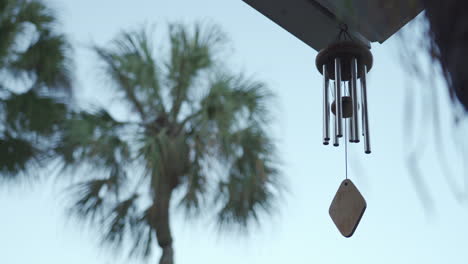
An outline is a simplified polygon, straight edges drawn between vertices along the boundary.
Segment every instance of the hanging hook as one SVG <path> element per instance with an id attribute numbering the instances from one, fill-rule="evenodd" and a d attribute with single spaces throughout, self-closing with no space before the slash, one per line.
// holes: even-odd
<path id="1" fill-rule="evenodd" d="M 340 23 L 338 26 L 340 31 L 337 37 L 337 41 L 346 40 L 353 40 L 352 36 L 350 35 L 348 31 L 349 29 L 348 25 L 345 23 Z"/>
<path id="2" fill-rule="evenodd" d="M 347 24 L 343 23 L 340 23 L 339 26 L 341 31 L 343 32 L 347 32 L 348 31 L 348 27 Z"/>

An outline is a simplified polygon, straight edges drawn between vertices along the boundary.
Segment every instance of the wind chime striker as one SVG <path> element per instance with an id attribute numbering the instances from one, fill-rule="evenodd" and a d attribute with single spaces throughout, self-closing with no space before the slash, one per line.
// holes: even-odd
<path id="1" fill-rule="evenodd" d="M 331 139 L 334 147 L 338 147 L 341 139 L 344 135 L 346 179 L 341 183 L 329 208 L 329 215 L 343 236 L 352 237 L 367 207 L 366 201 L 357 188 L 347 176 L 347 147 L 348 133 L 350 143 L 359 143 L 361 139 L 360 122 L 362 126 L 362 133 L 364 144 L 364 152 L 369 155 L 371 151 L 369 133 L 369 127 L 366 74 L 372 68 L 373 58 L 369 48 L 355 41 L 347 39 L 335 42 L 319 52 L 316 58 L 316 65 L 323 78 L 323 145 L 329 145 Z M 343 34 L 347 35 L 347 27 L 343 27 L 338 38 Z M 333 132 L 330 128 L 330 122 L 331 116 L 330 111 L 333 115 Z M 331 93 L 333 98 L 330 98 L 330 80 L 334 83 Z M 356 86 L 360 80 L 360 93 Z"/>
<path id="2" fill-rule="evenodd" d="M 340 140 L 344 134 L 344 119 L 349 119 L 349 142 L 354 143 L 360 143 L 359 110 L 361 111 L 362 132 L 364 143 L 364 150 L 367 154 L 371 153 L 369 133 L 369 127 L 366 74 L 372 68 L 373 58 L 369 48 L 359 43 L 349 40 L 344 40 L 333 43 L 319 52 L 316 58 L 316 67 L 323 76 L 323 144 L 328 145 L 331 139 L 335 147 L 339 146 Z M 333 101 L 330 100 L 330 95 L 329 86 L 331 80 L 335 84 L 332 89 Z M 333 113 L 333 117 L 334 131 L 330 130 L 330 121 L 331 117 L 330 112 Z M 360 93 L 358 92 L 357 85 L 358 79 L 360 82 Z"/>

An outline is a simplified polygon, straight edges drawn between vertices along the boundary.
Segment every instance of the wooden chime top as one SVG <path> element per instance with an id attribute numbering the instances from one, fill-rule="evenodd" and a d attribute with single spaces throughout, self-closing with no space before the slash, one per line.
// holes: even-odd
<path id="1" fill-rule="evenodd" d="M 328 76 L 330 80 L 335 80 L 335 74 L 334 70 L 335 64 L 334 60 L 337 58 L 341 59 L 342 63 L 341 78 L 342 81 L 347 81 L 351 79 L 351 70 L 349 65 L 351 65 L 351 60 L 355 57 L 360 65 L 366 65 L 368 72 L 372 68 L 373 64 L 373 57 L 371 52 L 369 48 L 363 45 L 351 40 L 347 40 L 345 41 L 341 41 L 334 43 L 323 49 L 317 54 L 316 59 L 316 66 L 319 72 L 323 75 L 323 65 L 326 65 L 329 74 Z M 358 72 L 358 78 L 362 75 Z"/>

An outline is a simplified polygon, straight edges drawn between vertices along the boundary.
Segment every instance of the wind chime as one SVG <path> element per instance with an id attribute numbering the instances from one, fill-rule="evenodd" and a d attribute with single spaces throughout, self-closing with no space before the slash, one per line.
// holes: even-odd
<path id="1" fill-rule="evenodd" d="M 360 122 L 362 126 L 362 133 L 364 144 L 364 151 L 367 155 L 371 153 L 369 130 L 366 75 L 372 67 L 373 57 L 368 47 L 352 39 L 348 33 L 346 25 L 342 26 L 337 41 L 320 51 L 316 58 L 316 67 L 323 76 L 323 145 L 329 145 L 330 139 L 336 148 L 340 145 L 340 141 L 344 136 L 346 177 L 340 186 L 333 200 L 329 210 L 329 214 L 342 235 L 346 237 L 352 236 L 358 225 L 366 208 L 366 201 L 356 187 L 347 176 L 347 154 L 348 132 L 350 143 L 359 143 L 361 139 Z M 360 80 L 360 92 L 357 85 Z M 334 85 L 330 90 L 331 81 Z M 334 124 L 331 130 L 330 123 Z"/>

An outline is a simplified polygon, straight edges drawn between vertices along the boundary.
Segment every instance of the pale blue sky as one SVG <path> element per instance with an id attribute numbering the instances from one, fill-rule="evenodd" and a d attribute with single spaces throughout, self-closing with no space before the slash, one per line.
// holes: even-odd
<path id="1" fill-rule="evenodd" d="M 291 263 L 390 263 L 468 263 L 465 246 L 468 239 L 467 204 L 456 200 L 445 177 L 450 176 L 462 192 L 464 183 L 461 161 L 455 151 L 452 129 L 447 128 L 450 121 L 446 94 L 441 91 L 439 99 L 446 152 L 445 156 L 451 163 L 452 173 L 445 173 L 436 155 L 430 115 L 417 117 L 414 133 L 426 150 L 418 165 L 433 199 L 433 209 L 425 210 L 413 185 L 407 166 L 409 149 L 414 143 L 404 131 L 404 102 L 407 88 L 430 93 L 429 83 L 444 89 L 437 78 L 423 81 L 407 74 L 399 57 L 400 39 L 393 37 L 383 44 L 373 44 L 375 65 L 369 77 L 369 97 L 373 155 L 364 155 L 361 143 L 350 148 L 350 176 L 367 200 L 368 208 L 354 236 L 349 239 L 342 238 L 328 215 L 328 208 L 339 184 L 344 177 L 343 148 L 324 147 L 321 142 L 321 78 L 314 65 L 316 52 L 239 0 L 164 0 L 54 0 L 49 2 L 58 10 L 65 30 L 76 46 L 78 88 L 85 90 L 82 98 L 93 102 L 114 106 L 115 102 L 110 103 L 111 94 L 103 88 L 94 58 L 85 47 L 92 41 L 104 45 L 122 28 L 133 28 L 144 23 L 154 23 L 162 30 L 167 22 L 176 21 L 192 22 L 206 18 L 220 24 L 232 39 L 232 55 L 226 59 L 231 68 L 243 70 L 268 83 L 278 95 L 277 119 L 274 132 L 279 141 L 279 148 L 290 190 L 277 217 L 263 219 L 262 229 L 256 229 L 247 237 L 217 234 L 213 225 L 202 222 L 185 222 L 182 215 L 176 213 L 172 219 L 177 264 L 252 263 L 278 264 Z M 31 187 L 0 187 L 0 264 L 78 264 L 137 263 L 100 247 L 96 235 L 66 217 L 63 209 L 65 204 L 61 186 L 49 182 Z M 157 254 L 151 263 L 156 263 L 159 253 L 156 249 Z M 123 115 L 117 108 L 113 114 Z M 427 99 L 421 104 L 432 105 Z M 458 139 L 464 139 L 459 132 Z"/>

